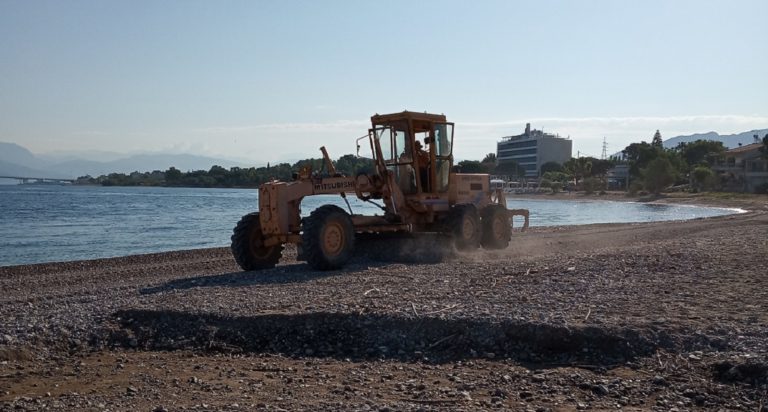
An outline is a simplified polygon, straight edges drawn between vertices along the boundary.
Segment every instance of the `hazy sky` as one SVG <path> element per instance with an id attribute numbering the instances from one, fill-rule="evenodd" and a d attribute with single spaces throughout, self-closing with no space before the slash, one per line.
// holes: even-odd
<path id="1" fill-rule="evenodd" d="M 768 127 L 768 1 L 653 1 L 554 1 L 330 1 L 76 1 L 0 0 L 0 141 L 19 143 L 35 152 L 94 150 L 125 152 L 175 151 L 266 162 L 319 156 L 318 147 L 326 144 L 333 158 L 354 151 L 354 139 L 365 134 L 372 114 L 407 110 L 443 113 L 456 124 L 456 158 L 477 158 L 494 151 L 499 137 L 521 133 L 527 121 L 535 128 L 573 138 L 574 150 L 599 157 L 604 136 L 612 154 L 633 141 L 650 140 L 658 128 L 664 137 L 710 131 L 726 134 Z"/>

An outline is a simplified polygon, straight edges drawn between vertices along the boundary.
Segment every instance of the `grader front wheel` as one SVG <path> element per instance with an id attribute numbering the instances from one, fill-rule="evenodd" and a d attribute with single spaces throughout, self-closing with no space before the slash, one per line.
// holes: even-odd
<path id="1" fill-rule="evenodd" d="M 264 237 L 262 233 L 259 218 L 259 213 L 255 212 L 243 216 L 234 229 L 231 238 L 231 250 L 234 257 L 239 266 L 245 271 L 273 268 L 278 262 L 282 255 L 283 245 L 278 245 L 267 247 L 263 244 Z"/>
<path id="2" fill-rule="evenodd" d="M 328 270 L 340 268 L 351 258 L 354 246 L 354 227 L 350 217 L 343 209 L 333 205 L 324 205 L 312 212 L 303 222 L 302 247 L 304 255 L 309 265 L 315 270 Z"/>

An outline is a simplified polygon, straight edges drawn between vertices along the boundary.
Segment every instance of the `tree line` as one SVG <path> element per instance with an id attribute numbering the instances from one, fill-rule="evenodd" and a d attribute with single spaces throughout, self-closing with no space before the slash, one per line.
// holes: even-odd
<path id="1" fill-rule="evenodd" d="M 293 175 L 308 165 L 312 171 L 322 170 L 325 166 L 323 158 L 312 158 L 299 161 L 293 164 L 287 163 L 248 168 L 234 167 L 229 169 L 216 165 L 212 166 L 209 170 L 198 170 L 184 172 L 174 167 L 162 171 L 123 173 L 112 173 L 96 177 L 86 176 L 78 177 L 76 184 L 97 184 L 105 186 L 151 186 L 184 187 L 235 188 L 254 188 L 268 181 L 276 179 L 286 181 L 292 180 Z M 362 172 L 373 172 L 373 162 L 369 159 L 361 158 L 348 154 L 333 162 L 336 171 L 345 175 L 354 176 Z"/>
<path id="2" fill-rule="evenodd" d="M 628 168 L 629 186 L 621 188 L 634 192 L 645 191 L 651 193 L 658 193 L 673 185 L 688 185 L 692 191 L 717 190 L 725 184 L 711 166 L 721 158 L 726 149 L 721 142 L 704 140 L 681 143 L 670 149 L 664 148 L 661 134 L 657 131 L 650 143 L 643 141 L 629 145 L 617 156 L 606 159 L 587 157 L 572 158 L 564 163 L 550 162 L 543 164 L 539 171 L 539 185 L 555 192 L 565 189 L 583 190 L 589 193 L 608 189 L 607 174 L 616 165 L 624 165 Z M 121 173 L 113 173 L 96 177 L 84 176 L 77 179 L 78 184 L 100 184 L 106 186 L 145 186 L 251 188 L 274 179 L 286 181 L 292 180 L 294 174 L 306 166 L 315 171 L 324 169 L 324 159 L 311 157 L 292 164 L 286 163 L 249 168 L 212 166 L 209 170 L 202 170 L 182 172 L 174 167 L 164 171 Z M 527 170 L 514 161 L 497 162 L 496 153 L 489 153 L 481 160 L 462 160 L 456 164 L 455 169 L 463 173 L 484 173 L 506 176 L 510 178 L 523 178 Z M 351 177 L 363 172 L 372 173 L 374 169 L 372 160 L 347 154 L 332 162 L 338 172 Z M 762 140 L 761 154 L 768 159 L 768 134 Z M 762 188 L 760 193 L 765 193 L 768 188 Z"/>
<path id="3" fill-rule="evenodd" d="M 720 141 L 698 140 L 691 142 L 681 142 L 676 147 L 667 149 L 663 147 L 660 133 L 657 131 L 650 144 L 644 141 L 637 143 L 632 143 L 622 151 L 623 157 L 629 167 L 630 183 L 629 192 L 635 192 L 641 190 L 657 194 L 673 185 L 682 186 L 693 192 L 719 190 L 733 184 L 733 176 L 720 176 L 712 167 L 722 160 L 726 149 Z M 763 158 L 768 159 L 768 134 L 762 140 L 762 146 L 760 150 Z M 768 193 L 768 183 L 756 189 L 756 193 Z"/>

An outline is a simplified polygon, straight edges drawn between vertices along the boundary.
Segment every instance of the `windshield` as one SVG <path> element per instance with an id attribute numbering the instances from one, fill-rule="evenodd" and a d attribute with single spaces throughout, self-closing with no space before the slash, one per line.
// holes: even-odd
<path id="1" fill-rule="evenodd" d="M 394 178 L 396 183 L 405 194 L 415 193 L 417 189 L 415 173 L 413 167 L 414 157 L 412 152 L 412 148 L 407 129 L 404 127 L 395 127 L 386 126 L 374 128 L 374 135 L 380 146 L 383 160 L 387 168 Z"/>
<path id="2" fill-rule="evenodd" d="M 434 129 L 435 133 L 436 151 L 436 155 L 439 157 L 446 157 L 451 156 L 453 135 L 453 123 L 441 123 L 435 125 Z"/>
<path id="3" fill-rule="evenodd" d="M 436 160 L 436 190 L 439 192 L 446 192 L 449 188 L 449 177 L 452 164 L 452 157 L 453 123 L 440 123 L 434 125 L 434 136 Z"/>
<path id="4" fill-rule="evenodd" d="M 378 127 L 374 129 L 376 137 L 380 143 L 384 162 L 388 165 L 392 165 L 412 163 L 413 159 L 411 148 L 409 144 L 407 130 L 395 129 L 388 127 Z"/>

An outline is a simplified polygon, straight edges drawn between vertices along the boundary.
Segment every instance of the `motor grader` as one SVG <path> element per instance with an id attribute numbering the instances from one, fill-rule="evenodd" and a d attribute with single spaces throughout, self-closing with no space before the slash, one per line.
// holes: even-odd
<path id="1" fill-rule="evenodd" d="M 274 267 L 281 257 L 284 243 L 297 244 L 298 259 L 306 261 L 315 270 L 327 270 L 341 268 L 353 254 L 356 237 L 369 236 L 436 234 L 450 239 L 456 249 L 465 251 L 479 248 L 502 249 L 509 245 L 512 229 L 512 215 L 522 215 L 525 219 L 524 228 L 528 226 L 528 210 L 508 210 L 502 190 L 491 190 L 489 174 L 453 172 L 453 123 L 447 122 L 444 115 L 405 111 L 400 113 L 371 116 L 371 126 L 367 135 L 357 139 L 358 157 L 363 143 L 370 145 L 373 171 L 352 176 L 345 176 L 337 172 L 325 148 L 321 146 L 326 173 L 314 172 L 307 166 L 295 174 L 291 182 L 273 180 L 259 186 L 259 211 L 245 215 L 234 228 L 231 249 L 237 263 L 243 270 L 254 270 Z M 346 202 L 349 212 L 336 205 L 322 205 L 302 219 L 300 207 L 303 197 L 338 193 Z M 364 201 L 374 203 L 383 213 L 372 216 L 353 214 L 347 198 L 351 194 Z"/>

